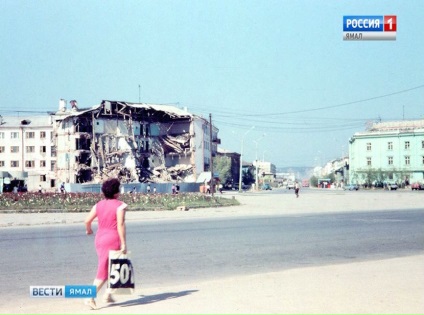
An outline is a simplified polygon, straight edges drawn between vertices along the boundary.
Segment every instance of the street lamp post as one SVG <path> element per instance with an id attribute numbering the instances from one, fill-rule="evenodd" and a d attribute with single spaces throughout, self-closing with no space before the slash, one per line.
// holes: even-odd
<path id="1" fill-rule="evenodd" d="M 342 168 L 342 180 L 344 186 L 345 183 L 345 175 L 346 169 L 345 165 L 344 148 L 346 146 L 342 145 L 342 154 L 341 158 Z"/>
<path id="2" fill-rule="evenodd" d="M 263 157 L 262 162 L 265 162 L 264 157 L 265 159 L 265 153 L 268 151 L 264 150 L 266 151 L 263 151 Z"/>
<path id="3" fill-rule="evenodd" d="M 248 130 L 246 131 L 242 138 L 241 145 L 240 163 L 239 183 L 239 192 L 243 191 L 242 190 L 242 169 L 243 151 L 244 139 L 245 137 L 251 130 L 255 128 L 255 126 L 253 126 Z"/>

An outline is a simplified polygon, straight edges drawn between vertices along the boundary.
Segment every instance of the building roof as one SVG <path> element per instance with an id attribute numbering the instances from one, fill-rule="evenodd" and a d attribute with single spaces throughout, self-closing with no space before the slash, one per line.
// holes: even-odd
<path id="1" fill-rule="evenodd" d="M 67 110 L 63 112 L 59 111 L 55 115 L 62 116 L 65 118 L 69 117 L 78 116 L 93 111 L 97 111 L 102 108 L 108 104 L 117 104 L 125 107 L 137 109 L 153 110 L 166 113 L 173 118 L 178 118 L 185 117 L 190 118 L 194 116 L 186 110 L 174 106 L 168 105 L 155 104 L 141 103 L 132 103 L 128 102 L 118 101 L 103 100 L 100 104 L 87 109 L 87 108 L 79 110 L 71 110 L 67 109 Z"/>
<path id="2" fill-rule="evenodd" d="M 228 150 L 218 146 L 217 151 L 219 154 L 223 154 L 223 155 L 225 154 L 232 155 L 236 154 L 234 155 L 240 155 L 240 153 Z"/>
<path id="3" fill-rule="evenodd" d="M 350 140 L 351 143 L 355 138 L 360 137 L 388 136 L 395 134 L 406 133 L 414 133 L 418 132 L 420 133 L 424 132 L 424 119 L 419 120 L 393 121 L 374 123 L 365 131 L 356 132 Z"/>
<path id="4" fill-rule="evenodd" d="M 48 127 L 52 126 L 52 124 L 49 115 L 48 116 L 46 112 L 46 115 L 42 116 L 43 115 L 35 116 L 30 115 L 22 116 L 2 116 L 0 119 L 0 128 L 18 128 L 23 126 L 26 127 Z"/>
<path id="5" fill-rule="evenodd" d="M 419 129 L 423 129 L 424 127 L 424 119 L 420 119 L 422 120 L 409 120 L 382 122 L 374 123 L 369 130 L 370 131 L 402 131 Z"/>

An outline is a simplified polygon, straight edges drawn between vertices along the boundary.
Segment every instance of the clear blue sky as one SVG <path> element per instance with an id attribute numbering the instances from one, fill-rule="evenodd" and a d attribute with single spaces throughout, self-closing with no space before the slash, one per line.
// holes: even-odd
<path id="1" fill-rule="evenodd" d="M 252 161 L 256 155 L 279 166 L 313 166 L 346 153 L 349 138 L 354 132 L 364 130 L 366 122 L 378 120 L 418 119 L 424 117 L 424 64 L 423 19 L 424 1 L 361 1 L 317 0 L 286 1 L 65 1 L 32 1 L 0 0 L 0 115 L 11 115 L 10 110 L 55 111 L 60 99 L 76 99 L 81 107 L 90 107 L 105 99 L 138 102 L 140 84 L 141 102 L 174 103 L 206 118 L 211 113 L 215 125 L 219 128 L 223 148 L 240 152 L 242 137 L 250 127 L 255 126 L 245 137 L 244 146 L 245 161 Z M 343 15 L 397 15 L 397 41 L 366 41 L 348 42 L 343 40 Z M 256 146 L 254 141 L 265 133 Z"/>

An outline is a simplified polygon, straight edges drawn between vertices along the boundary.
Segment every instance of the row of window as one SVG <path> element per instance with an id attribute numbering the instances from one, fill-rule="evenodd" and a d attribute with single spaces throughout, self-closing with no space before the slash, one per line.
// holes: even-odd
<path id="1" fill-rule="evenodd" d="M 205 140 L 204 141 L 204 149 L 206 150 L 210 150 L 210 142 Z"/>
<path id="2" fill-rule="evenodd" d="M 36 132 L 32 131 L 27 131 L 29 132 L 25 132 L 25 138 L 28 139 L 35 139 Z M 10 132 L 10 139 L 19 139 L 20 137 L 20 132 Z M 47 135 L 47 132 L 45 131 L 40 131 L 39 134 L 39 138 L 41 139 L 45 139 Z M 6 139 L 6 132 L 0 132 L 0 139 Z M 52 139 L 52 137 L 53 133 L 51 130 L 50 135 Z"/>
<path id="3" fill-rule="evenodd" d="M 34 168 L 35 166 L 35 161 L 31 160 L 27 160 L 26 162 L 25 160 L 25 167 L 28 168 Z M 10 161 L 10 167 L 13 168 L 19 168 L 20 166 L 20 161 L 14 160 L 15 161 Z M 39 167 L 42 168 L 46 168 L 47 166 L 47 165 L 46 161 L 42 160 L 43 161 L 39 161 Z M 56 161 L 51 161 L 50 166 L 50 170 L 53 172 L 56 164 Z M 1 161 L 0 159 L 0 167 L 5 167 L 6 165 L 5 161 Z"/>
<path id="4" fill-rule="evenodd" d="M 28 153 L 35 153 L 36 151 L 36 147 L 34 146 L 26 146 L 25 148 L 25 152 Z M 10 146 L 10 153 L 19 153 L 20 149 L 20 146 Z M 40 146 L 39 148 L 39 152 L 42 153 L 46 153 L 47 151 L 47 146 Z M 56 148 L 55 146 L 51 146 L 51 156 L 54 157 L 56 156 Z M 0 153 L 6 153 L 6 147 L 4 146 L 0 146 Z"/>
<path id="5" fill-rule="evenodd" d="M 404 156 L 404 164 L 406 165 L 410 165 L 411 163 L 411 157 L 409 156 Z M 393 165 L 394 163 L 393 157 L 391 156 L 390 156 L 386 158 L 388 158 L 388 165 Z M 372 159 L 371 157 L 367 157 L 367 166 L 372 166 Z M 424 166 L 424 156 L 422 156 L 422 161 L 421 161 Z"/>
<path id="6" fill-rule="evenodd" d="M 404 141 L 404 148 L 405 150 L 409 150 L 411 145 L 410 141 Z M 371 151 L 372 149 L 372 144 L 373 143 L 370 142 L 366 143 L 366 147 L 367 151 Z M 387 142 L 387 150 L 393 150 L 393 142 Z M 424 140 L 422 140 L 421 143 L 421 148 L 424 149 Z"/>

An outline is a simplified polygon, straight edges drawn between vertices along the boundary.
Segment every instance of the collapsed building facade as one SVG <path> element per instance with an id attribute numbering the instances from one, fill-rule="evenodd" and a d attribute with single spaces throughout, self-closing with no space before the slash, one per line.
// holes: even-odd
<path id="1" fill-rule="evenodd" d="M 218 129 L 210 125 L 209 121 L 175 106 L 103 100 L 100 104 L 89 109 L 79 109 L 75 101 L 70 101 L 71 109 L 67 108 L 66 101 L 60 100 L 58 113 L 50 113 L 54 119 L 53 130 L 57 149 L 56 174 L 58 181 L 68 183 L 99 183 L 110 177 L 118 177 L 123 183 L 148 182 L 195 182 L 201 173 L 210 170 L 211 156 L 216 154 L 218 141 Z"/>

